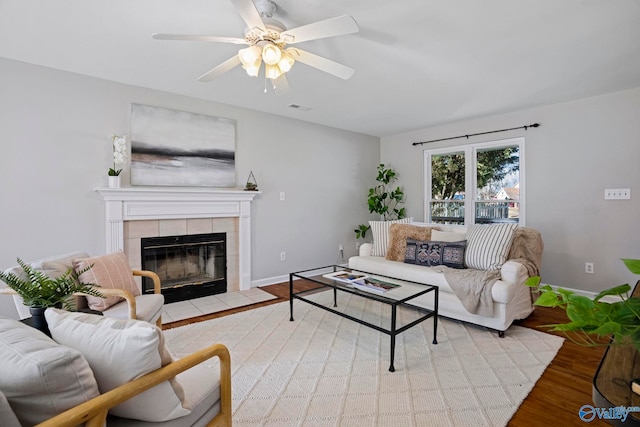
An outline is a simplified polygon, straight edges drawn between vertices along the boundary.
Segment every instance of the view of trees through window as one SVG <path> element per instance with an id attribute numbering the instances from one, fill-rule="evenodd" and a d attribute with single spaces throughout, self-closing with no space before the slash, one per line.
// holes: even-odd
<path id="1" fill-rule="evenodd" d="M 426 176 L 430 177 L 430 191 L 428 205 L 429 220 L 433 222 L 448 223 L 465 223 L 465 211 L 470 208 L 473 213 L 473 218 L 466 218 L 467 223 L 471 220 L 476 223 L 518 222 L 520 215 L 520 144 L 496 146 L 495 144 L 484 145 L 467 146 L 461 151 L 451 151 L 435 150 L 427 153 L 428 162 Z"/>

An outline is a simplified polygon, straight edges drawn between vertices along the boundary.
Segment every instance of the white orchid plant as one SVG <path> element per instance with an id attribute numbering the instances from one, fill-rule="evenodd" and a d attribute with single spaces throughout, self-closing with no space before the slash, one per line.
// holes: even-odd
<path id="1" fill-rule="evenodd" d="M 116 166 L 118 164 L 123 164 L 125 160 L 126 150 L 126 137 L 118 135 L 112 135 L 113 147 L 113 167 L 108 169 L 108 176 L 117 176 L 121 173 L 122 169 L 117 169 Z"/>

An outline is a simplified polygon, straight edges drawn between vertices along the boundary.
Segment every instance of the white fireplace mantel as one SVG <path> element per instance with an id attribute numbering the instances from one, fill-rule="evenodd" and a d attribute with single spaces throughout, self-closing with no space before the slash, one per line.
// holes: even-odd
<path id="1" fill-rule="evenodd" d="M 121 188 L 99 188 L 95 190 L 104 198 L 106 206 L 106 253 L 124 250 L 124 221 L 163 219 L 212 218 L 239 217 L 239 290 L 248 290 L 251 286 L 251 203 L 256 195 L 261 192 L 230 189 L 216 189 L 195 187 L 191 188 L 147 187 L 125 187 Z"/>

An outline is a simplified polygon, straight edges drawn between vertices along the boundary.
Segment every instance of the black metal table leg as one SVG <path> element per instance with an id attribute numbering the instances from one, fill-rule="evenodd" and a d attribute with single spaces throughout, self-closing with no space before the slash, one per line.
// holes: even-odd
<path id="1" fill-rule="evenodd" d="M 293 314 L 293 276 L 294 275 L 290 274 L 289 282 L 290 298 L 290 321 L 294 321 Z"/>
<path id="2" fill-rule="evenodd" d="M 434 321 L 434 331 L 433 344 L 437 344 L 437 328 L 438 318 L 439 296 L 439 289 L 435 289 L 434 300 L 434 310 L 435 312 L 433 317 Z"/>
<path id="3" fill-rule="evenodd" d="M 394 361 L 395 352 L 396 330 L 396 319 L 397 307 L 395 304 L 390 307 L 392 307 L 390 339 L 390 363 L 389 372 L 395 372 Z"/>
<path id="4" fill-rule="evenodd" d="M 335 288 L 333 289 L 334 297 L 334 307 L 337 307 L 337 289 Z"/>

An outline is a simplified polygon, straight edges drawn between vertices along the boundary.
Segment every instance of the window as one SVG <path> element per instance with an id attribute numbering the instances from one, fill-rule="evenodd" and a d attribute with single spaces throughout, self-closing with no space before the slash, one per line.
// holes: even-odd
<path id="1" fill-rule="evenodd" d="M 512 222 L 524 224 L 524 138 L 513 139 L 424 151 L 425 184 L 425 218 L 427 222 L 450 224 L 464 224 Z"/>

